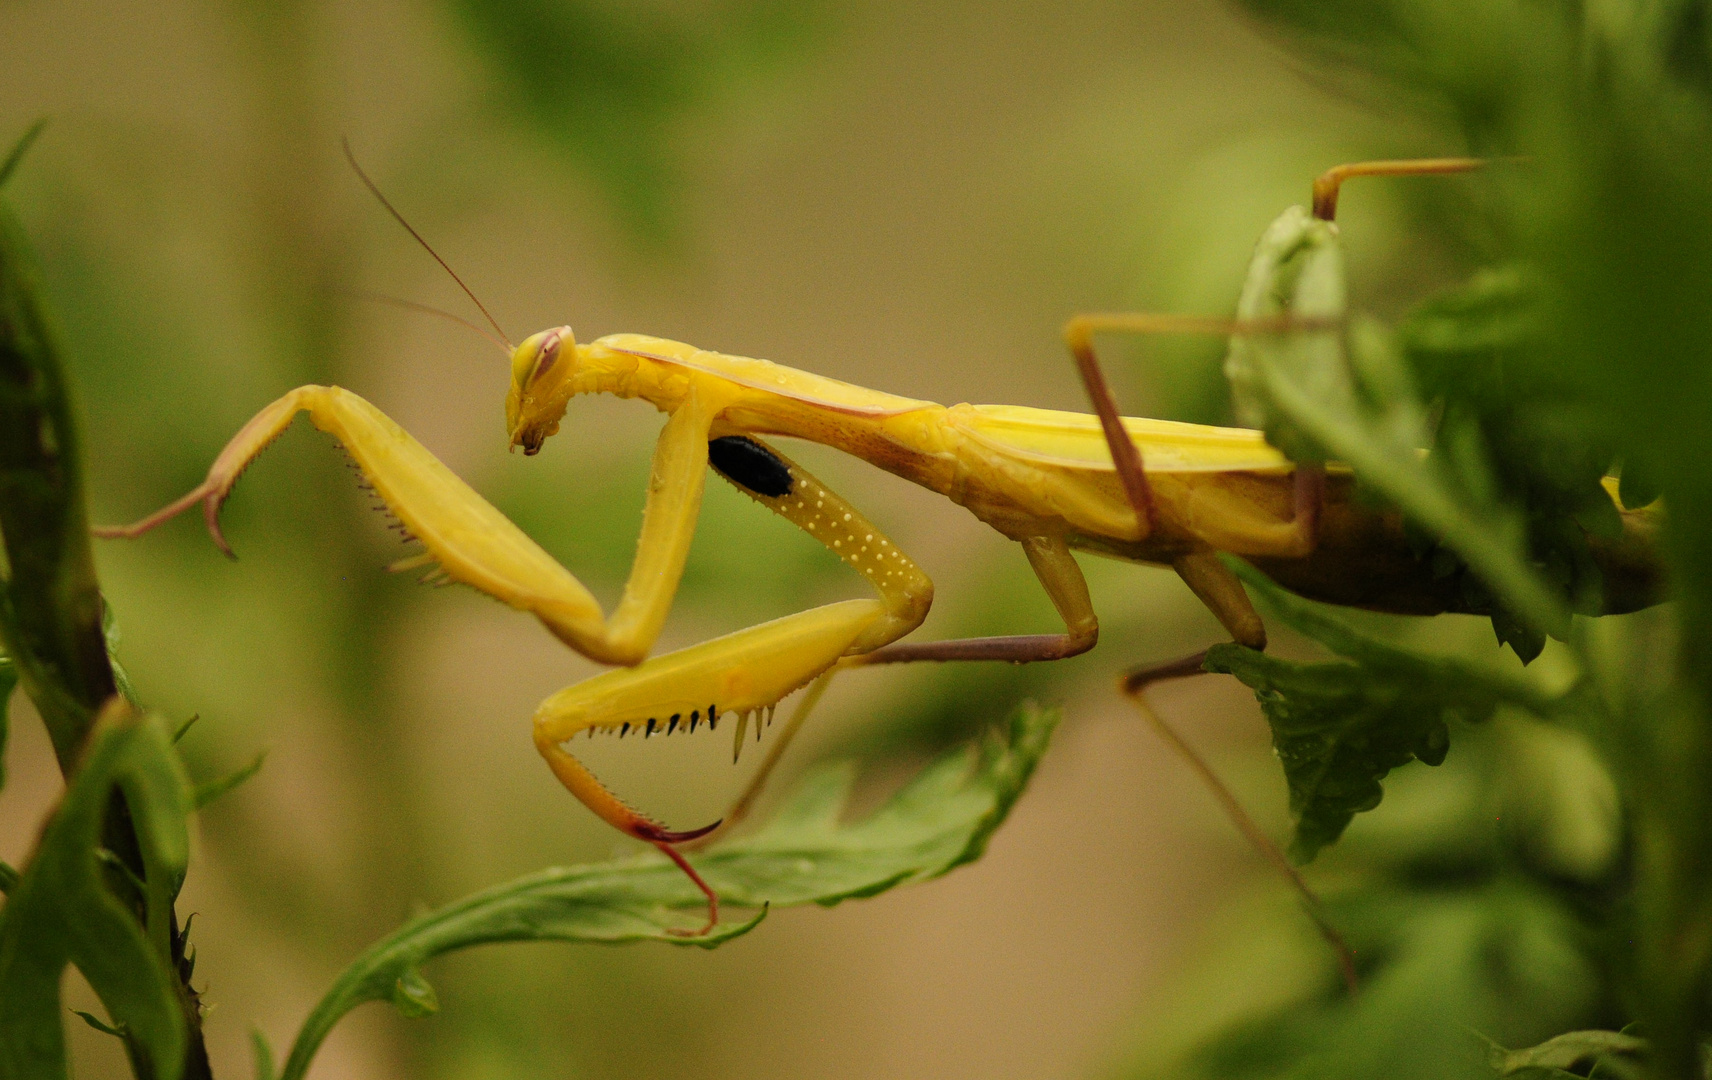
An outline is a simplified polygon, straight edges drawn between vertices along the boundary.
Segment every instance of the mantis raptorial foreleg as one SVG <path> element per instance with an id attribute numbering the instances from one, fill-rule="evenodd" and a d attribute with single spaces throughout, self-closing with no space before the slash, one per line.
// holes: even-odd
<path id="1" fill-rule="evenodd" d="M 647 661 L 632 669 L 610 671 L 558 692 L 540 705 L 534 723 L 536 745 L 562 784 L 606 821 L 661 848 L 703 889 L 710 902 L 709 928 L 717 921 L 717 898 L 671 844 L 703 837 L 742 818 L 814 705 L 841 657 L 861 655 L 911 631 L 924 619 L 932 598 L 932 581 L 860 512 L 797 465 L 757 440 L 729 435 L 714 441 L 713 464 L 738 488 L 805 531 L 869 579 L 882 598 L 841 602 L 788 616 Z M 669 734 L 680 727 L 692 732 L 704 719 L 712 729 L 723 717 L 732 721 L 735 761 L 753 719 L 757 740 L 781 698 L 814 682 L 747 789 L 720 823 L 689 833 L 667 833 L 620 801 L 564 747 L 575 735 L 599 729 Z"/>
<path id="2" fill-rule="evenodd" d="M 543 702 L 535 717 L 536 742 L 562 781 L 602 817 L 638 836 L 623 809 L 560 744 L 594 727 L 652 734 L 735 716 L 734 756 L 752 714 L 770 711 L 778 701 L 832 667 L 844 655 L 865 653 L 914 629 L 926 615 L 933 590 L 928 577 L 861 513 L 800 467 L 755 439 L 727 437 L 715 441 L 715 466 L 753 498 L 795 524 L 868 578 L 882 598 L 841 602 L 798 613 L 649 660 L 633 668 L 608 672 L 563 690 Z"/>
<path id="3" fill-rule="evenodd" d="M 307 412 L 317 427 L 338 439 L 385 504 L 449 579 L 468 584 L 514 607 L 534 614 L 557 636 L 587 657 L 609 663 L 634 664 L 644 657 L 660 632 L 683 569 L 704 483 L 711 409 L 693 392 L 667 422 L 658 443 L 638 551 L 623 597 L 609 621 L 588 589 L 399 426 L 362 398 L 338 387 L 299 386 L 262 410 L 227 444 L 200 487 L 155 514 L 124 528 L 96 530 L 100 536 L 136 536 L 200 501 L 212 536 L 229 555 L 232 551 L 219 530 L 218 511 L 242 470 L 302 412 Z"/>
<path id="4" fill-rule="evenodd" d="M 608 619 L 586 587 L 388 417 L 356 395 L 335 387 L 305 386 L 292 391 L 259 412 L 220 453 L 203 484 L 182 499 L 131 526 L 97 531 L 106 536 L 136 536 L 200 501 L 215 541 L 231 553 L 218 528 L 218 511 L 241 471 L 303 411 L 341 443 L 408 534 L 426 547 L 426 557 L 402 560 L 398 567 L 436 562 L 444 575 L 535 615 L 559 638 L 595 660 L 638 666 L 606 673 L 560 692 L 542 704 L 535 719 L 536 744 L 561 782 L 607 822 L 664 850 L 715 899 L 671 845 L 709 831 L 671 832 L 623 804 L 561 746 L 574 734 L 592 729 L 669 733 L 733 715 L 740 740 L 749 720 L 832 667 L 842 655 L 877 648 L 919 626 L 931 601 L 932 583 L 860 513 L 802 469 L 755 440 L 728 435 L 714 439 L 714 466 L 760 502 L 809 533 L 868 578 L 882 598 L 831 603 L 641 663 L 657 638 L 683 571 L 700 504 L 718 407 L 717 393 L 692 387 L 670 415 L 657 444 L 637 554 L 620 603 Z"/>

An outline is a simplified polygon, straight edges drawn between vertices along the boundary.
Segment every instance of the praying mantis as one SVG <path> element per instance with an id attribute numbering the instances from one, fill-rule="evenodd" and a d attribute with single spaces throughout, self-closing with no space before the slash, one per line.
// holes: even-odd
<path id="1" fill-rule="evenodd" d="M 1336 321 L 1219 319 L 1135 314 L 1091 314 L 1072 317 L 1063 333 L 1095 412 L 1089 415 L 1004 405 L 941 404 L 901 397 L 771 363 L 628 332 L 579 343 L 567 325 L 546 329 L 511 347 L 506 419 L 510 447 L 534 456 L 558 429 L 570 399 L 585 393 L 644 399 L 667 415 L 655 448 L 638 548 L 621 599 L 608 615 L 582 583 L 380 410 L 347 389 L 300 386 L 264 408 L 230 440 L 198 488 L 130 526 L 97 530 L 104 537 L 136 537 L 200 502 L 212 539 L 230 555 L 217 515 L 241 471 L 302 412 L 339 442 L 422 553 L 391 568 L 427 567 L 533 616 L 568 647 L 613 668 L 543 700 L 533 718 L 534 744 L 560 782 L 602 820 L 671 857 L 708 898 L 706 932 L 718 922 L 718 898 L 679 848 L 737 820 L 835 671 L 856 666 L 921 661 L 1049 661 L 1081 654 L 1097 644 L 1098 621 L 1074 550 L 1172 568 L 1239 644 L 1264 649 L 1266 628 L 1220 552 L 1243 557 L 1282 585 L 1313 599 L 1408 615 L 1464 610 L 1411 551 L 1400 518 L 1357 499 L 1352 472 L 1334 463 L 1298 466 L 1253 430 L 1121 417 L 1094 350 L 1100 333 L 1331 334 L 1341 330 Z M 919 642 L 905 640 L 929 614 L 932 581 L 871 519 L 771 444 L 775 436 L 804 439 L 843 451 L 955 501 L 1019 546 L 1064 624 L 1063 633 Z M 659 656 L 651 656 L 685 567 L 709 467 L 764 507 L 806 532 L 866 579 L 877 595 L 809 609 Z M 784 697 L 809 689 L 748 791 L 722 822 L 688 831 L 671 830 L 623 802 L 570 751 L 573 736 L 606 732 L 668 735 L 728 723 L 739 751 L 752 722 L 758 735 Z M 1330 171 L 1316 184 L 1315 214 L 1331 221 L 1339 185 L 1346 177 L 1463 171 L 1479 161 L 1443 160 L 1357 164 Z M 1624 574 L 1613 558 L 1611 581 L 1641 581 L 1606 596 L 1609 611 L 1648 604 L 1645 568 Z M 358 167 L 357 172 L 399 221 L 415 234 Z"/>

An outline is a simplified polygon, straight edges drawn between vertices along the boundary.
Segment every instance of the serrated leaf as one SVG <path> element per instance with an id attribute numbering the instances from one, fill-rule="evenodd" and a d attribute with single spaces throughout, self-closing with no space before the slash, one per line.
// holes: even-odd
<path id="1" fill-rule="evenodd" d="M 1560 704 L 1528 683 L 1453 657 L 1432 657 L 1407 651 L 1365 636 L 1323 606 L 1290 595 L 1243 561 L 1228 557 L 1226 561 L 1288 624 L 1355 662 L 1305 663 L 1284 660 L 1228 642 L 1208 649 L 1206 669 L 1233 675 L 1254 691 L 1272 731 L 1273 745 L 1285 773 L 1295 832 L 1289 848 L 1292 859 L 1306 863 L 1339 837 L 1356 814 L 1378 807 L 1383 795 L 1382 782 L 1391 770 L 1417 759 L 1431 766 L 1442 762 L 1449 746 L 1449 722 L 1482 722 L 1504 701 L 1546 713 Z"/>
<path id="2" fill-rule="evenodd" d="M 151 1075 L 161 1080 L 177 1080 L 186 1048 L 184 1021 L 175 993 L 166 923 L 167 900 L 182 878 L 187 854 L 188 785 L 164 732 L 116 698 L 97 720 L 85 758 L 0 915 L 0 1078 L 7 1080 L 53 1080 L 67 1076 L 60 985 L 65 966 L 75 964 L 125 1034 L 129 1051 L 144 1058 Z M 98 853 L 102 821 L 115 786 L 123 790 L 133 816 L 148 875 L 149 925 L 145 929 L 105 885 Z"/>
<path id="3" fill-rule="evenodd" d="M 1006 730 L 939 758 L 872 815 L 853 823 L 840 822 L 856 772 L 846 764 L 814 771 L 764 829 L 694 856 L 695 867 L 721 896 L 722 906 L 757 910 L 749 919 L 722 923 L 704 938 L 673 935 L 700 918 L 705 900 L 691 882 L 664 857 L 653 853 L 619 861 L 545 870 L 474 894 L 417 918 L 373 946 L 344 971 L 304 1023 L 284 1067 L 281 1080 L 301 1080 L 323 1039 L 341 1017 L 365 1001 L 399 1001 L 400 988 L 432 991 L 418 971 L 431 958 L 471 946 L 514 941 L 623 942 L 649 940 L 711 948 L 753 929 L 771 906 L 833 903 L 876 894 L 901 884 L 934 878 L 979 857 L 1027 783 L 1058 720 L 1058 713 L 1025 705 L 1014 714 Z"/>
<path id="4" fill-rule="evenodd" d="M 1231 674 L 1254 690 L 1272 732 L 1273 747 L 1284 771 L 1295 830 L 1288 853 L 1298 863 L 1310 862 L 1322 848 L 1336 841 L 1356 814 L 1376 808 L 1383 797 L 1381 782 L 1391 770 L 1418 758 L 1435 765 L 1443 760 L 1449 738 L 1444 716 L 1448 704 L 1430 693 L 1373 678 L 1354 663 L 1302 664 L 1278 659 L 1231 642 L 1208 649 L 1206 670 Z"/>

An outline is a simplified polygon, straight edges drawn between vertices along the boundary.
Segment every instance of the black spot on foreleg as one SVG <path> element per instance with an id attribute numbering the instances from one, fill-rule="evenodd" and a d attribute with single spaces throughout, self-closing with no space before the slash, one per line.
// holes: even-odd
<path id="1" fill-rule="evenodd" d="M 755 441 L 741 436 L 728 436 L 711 440 L 709 444 L 709 463 L 719 473 L 738 486 L 763 496 L 776 498 L 791 493 L 793 482 L 788 466 L 768 449 Z"/>

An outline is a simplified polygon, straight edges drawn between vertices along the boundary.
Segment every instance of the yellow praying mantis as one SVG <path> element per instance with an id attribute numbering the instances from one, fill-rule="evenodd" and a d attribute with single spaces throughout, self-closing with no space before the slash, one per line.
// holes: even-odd
<path id="1" fill-rule="evenodd" d="M 608 615 L 583 584 L 381 411 L 349 390 L 317 385 L 298 387 L 263 409 L 226 445 L 197 489 L 135 524 L 97 533 L 133 538 L 200 502 L 213 540 L 230 555 L 217 515 L 241 471 L 302 412 L 337 439 L 422 552 L 392 568 L 428 567 L 534 616 L 569 648 L 615 668 L 562 690 L 541 702 L 532 721 L 536 747 L 564 786 L 604 821 L 668 855 L 707 896 L 709 930 L 718 922 L 718 898 L 678 848 L 719 828 L 671 830 L 620 801 L 567 747 L 578 733 L 669 734 L 729 723 L 737 749 L 790 693 L 810 688 L 726 826 L 742 813 L 834 671 L 858 665 L 922 661 L 1046 661 L 1077 655 L 1095 646 L 1099 624 L 1073 550 L 1173 568 L 1238 643 L 1264 649 L 1266 629 L 1220 552 L 1242 556 L 1279 583 L 1309 598 L 1383 611 L 1420 615 L 1460 609 L 1411 551 L 1400 518 L 1354 498 L 1354 477 L 1338 464 L 1299 468 L 1255 431 L 1121 417 L 1093 349 L 1093 335 L 1106 332 L 1338 333 L 1336 324 L 1097 313 L 1073 317 L 1063 331 L 1094 415 L 1000 405 L 940 404 L 900 397 L 771 363 L 637 334 L 617 334 L 580 344 L 567 325 L 541 331 L 513 347 L 506 415 L 510 446 L 533 456 L 558 429 L 571 397 L 599 393 L 646 400 L 668 415 L 655 448 L 637 552 L 620 601 Z M 903 642 L 925 619 L 933 597 L 933 582 L 870 519 L 766 441 L 780 435 L 830 446 L 952 499 L 1019 545 L 1065 625 L 1062 634 Z M 803 530 L 867 579 L 878 596 L 829 604 L 650 658 L 683 573 L 709 466 L 755 501 Z M 1442 159 L 1342 165 L 1315 184 L 1315 212 L 1330 221 L 1340 183 L 1350 176 L 1464 171 L 1479 161 Z M 1177 663 L 1128 680 L 1135 695 L 1152 679 L 1187 673 L 1196 666 Z M 1618 589 L 1607 602 L 1615 610 L 1643 603 Z M 418 241 L 422 240 L 358 168 L 364 182 Z"/>

